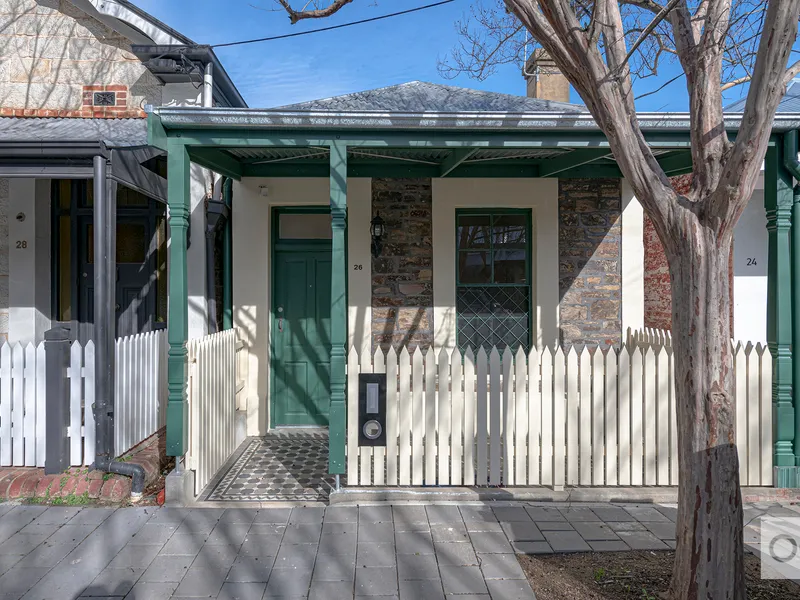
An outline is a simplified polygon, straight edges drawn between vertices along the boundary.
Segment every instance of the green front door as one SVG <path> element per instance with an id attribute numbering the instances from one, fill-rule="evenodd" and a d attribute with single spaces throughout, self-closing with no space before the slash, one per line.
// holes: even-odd
<path id="1" fill-rule="evenodd" d="M 327 426 L 330 402 L 330 368 L 331 252 L 328 244 L 326 249 L 291 249 L 275 251 L 273 323 L 273 359 L 272 426 Z"/>

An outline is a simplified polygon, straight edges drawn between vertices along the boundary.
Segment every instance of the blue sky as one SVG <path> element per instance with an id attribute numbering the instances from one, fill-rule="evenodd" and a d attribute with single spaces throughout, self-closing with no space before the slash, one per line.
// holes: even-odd
<path id="1" fill-rule="evenodd" d="M 446 56 L 458 40 L 453 24 L 468 11 L 471 0 L 457 0 L 450 4 L 412 14 L 343 29 L 282 40 L 217 49 L 217 53 L 230 76 L 251 107 L 269 107 L 419 80 L 520 95 L 525 94 L 525 86 L 518 67 L 508 65 L 483 82 L 463 76 L 450 80 L 442 78 L 437 71 L 437 62 Z M 430 0 L 357 0 L 329 19 L 304 21 L 292 26 L 273 0 L 132 0 L 139 6 L 198 43 L 213 44 L 284 34 L 376 16 L 430 3 Z M 688 109 L 685 84 L 682 78 L 657 93 L 637 102 L 638 109 L 645 111 L 684 111 Z M 635 89 L 637 96 L 658 87 L 680 72 L 676 64 L 661 69 L 659 76 L 638 82 Z M 746 89 L 742 86 L 728 92 L 727 101 L 736 100 Z M 573 90 L 573 102 L 581 102 Z"/>

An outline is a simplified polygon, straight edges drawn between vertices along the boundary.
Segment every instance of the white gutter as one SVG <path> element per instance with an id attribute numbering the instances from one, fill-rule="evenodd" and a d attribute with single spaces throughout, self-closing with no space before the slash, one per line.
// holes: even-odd
<path id="1" fill-rule="evenodd" d="M 114 0 L 68 0 L 82 11 L 106 25 L 113 30 L 124 36 L 135 44 L 182 45 L 186 42 L 178 38 L 123 5 L 118 3 Z"/>
<path id="2" fill-rule="evenodd" d="M 559 112 L 537 112 L 515 113 L 490 112 L 454 113 L 401 113 L 358 111 L 291 111 L 264 109 L 253 109 L 170 107 L 161 106 L 154 109 L 166 126 L 187 127 L 217 126 L 234 129 L 243 128 L 317 128 L 322 127 L 388 129 L 454 129 L 465 128 L 481 130 L 542 130 L 563 129 L 597 131 L 601 130 L 589 113 Z M 656 131 L 688 131 L 691 125 L 689 113 L 638 113 L 637 118 L 642 129 Z M 800 113 L 785 113 L 776 115 L 772 131 L 779 132 L 800 129 Z M 742 113 L 730 113 L 725 120 L 726 129 L 737 130 L 742 120 Z"/>

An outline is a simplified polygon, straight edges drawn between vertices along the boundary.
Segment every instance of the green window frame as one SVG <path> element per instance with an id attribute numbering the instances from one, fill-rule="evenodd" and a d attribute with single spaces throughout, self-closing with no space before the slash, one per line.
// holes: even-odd
<path id="1" fill-rule="evenodd" d="M 468 347 L 474 350 L 482 346 L 488 353 L 494 345 L 501 351 L 508 347 L 515 351 L 520 346 L 526 351 L 531 347 L 532 331 L 532 239 L 531 211 L 522 209 L 473 208 L 456 210 L 456 334 L 458 347 L 464 352 Z"/>

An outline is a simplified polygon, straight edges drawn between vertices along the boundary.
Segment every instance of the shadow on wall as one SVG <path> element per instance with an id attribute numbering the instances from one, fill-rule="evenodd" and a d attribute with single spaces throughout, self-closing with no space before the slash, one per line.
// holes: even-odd
<path id="1" fill-rule="evenodd" d="M 621 179 L 559 179 L 559 253 L 560 343 L 565 346 L 592 344 L 618 346 L 621 342 Z"/>
<path id="2" fill-rule="evenodd" d="M 83 103 L 83 85 L 129 84 L 131 96 L 128 100 L 128 109 L 140 109 L 144 101 L 155 102 L 160 96 L 160 87 L 157 81 L 131 52 L 128 40 L 68 3 L 51 0 L 11 0 L 3 3 L 6 13 L 0 15 L 0 56 L 6 57 L 0 71 L 4 75 L 0 83 L 0 105 L 5 109 L 80 111 Z M 57 112 L 40 116 L 66 116 Z"/>

